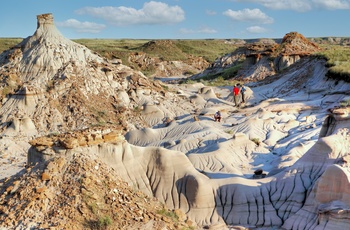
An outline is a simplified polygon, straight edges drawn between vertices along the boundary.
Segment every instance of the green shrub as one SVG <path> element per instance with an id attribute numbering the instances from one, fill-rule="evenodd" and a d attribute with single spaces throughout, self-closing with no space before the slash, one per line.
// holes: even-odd
<path id="1" fill-rule="evenodd" d="M 94 202 L 94 203 L 89 204 L 89 207 L 92 213 L 96 215 L 97 214 L 99 209 L 97 203 Z"/>
<path id="2" fill-rule="evenodd" d="M 100 228 L 105 227 L 106 227 L 112 224 L 112 219 L 108 216 L 103 216 L 105 217 L 100 217 L 98 221 L 98 225 Z"/>
<path id="3" fill-rule="evenodd" d="M 226 80 L 231 78 L 235 76 L 241 68 L 242 67 L 242 63 L 238 63 L 240 64 L 237 64 L 224 70 L 224 72 L 222 74 L 223 78 Z"/>
<path id="4" fill-rule="evenodd" d="M 186 70 L 183 74 L 186 76 L 191 76 L 196 74 L 196 72 L 190 70 Z"/>
<path id="5" fill-rule="evenodd" d="M 225 133 L 232 134 L 233 134 L 233 130 L 225 130 Z"/>
<path id="6" fill-rule="evenodd" d="M 157 211 L 157 214 L 168 217 L 169 218 L 173 220 L 171 221 L 177 222 L 179 218 L 178 217 L 175 212 L 168 210 L 164 208 L 162 209 Z"/>
<path id="7" fill-rule="evenodd" d="M 340 101 L 340 106 L 342 107 L 346 107 L 350 106 L 350 98 L 347 98 L 347 99 Z"/>
<path id="8" fill-rule="evenodd" d="M 259 138 L 253 138 L 249 140 L 253 141 L 257 146 L 259 146 L 261 142 L 260 142 Z"/>

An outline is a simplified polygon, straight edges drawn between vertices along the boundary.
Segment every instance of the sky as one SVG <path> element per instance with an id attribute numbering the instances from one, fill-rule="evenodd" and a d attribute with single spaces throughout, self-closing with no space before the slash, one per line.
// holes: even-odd
<path id="1" fill-rule="evenodd" d="M 33 35 L 37 26 L 37 15 L 48 13 L 53 13 L 54 22 L 59 31 L 66 37 L 70 39 L 86 38 L 121 39 L 243 39 L 266 38 L 281 38 L 289 32 L 297 32 L 307 37 L 350 37 L 350 0 L 158 0 L 154 1 L 132 0 L 4 0 L 1 5 L 0 22 L 0 37 L 12 37 L 23 38 Z"/>

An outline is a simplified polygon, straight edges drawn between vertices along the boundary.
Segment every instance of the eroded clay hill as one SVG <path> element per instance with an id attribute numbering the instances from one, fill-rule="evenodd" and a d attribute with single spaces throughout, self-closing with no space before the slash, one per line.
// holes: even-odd
<path id="1" fill-rule="evenodd" d="M 177 226 L 192 226 L 192 220 L 202 227 L 210 226 L 216 229 L 226 229 L 230 226 L 237 226 L 238 229 L 252 228 L 299 229 L 338 229 L 349 225 L 350 220 L 348 212 L 349 202 L 348 196 L 349 192 L 349 132 L 348 108 L 343 109 L 334 109 L 323 125 L 318 141 L 294 164 L 265 178 L 247 179 L 233 172 L 226 177 L 210 177 L 209 170 L 206 174 L 194 167 L 195 158 L 186 156 L 181 152 L 158 147 L 142 147 L 131 145 L 116 133 L 100 132 L 41 138 L 33 140 L 28 159 L 31 164 L 48 164 L 45 169 L 37 174 L 27 174 L 24 180 L 14 179 L 7 183 L 6 193 L 2 196 L 6 205 L 12 207 L 11 211 L 5 208 L 3 214 L 11 213 L 12 220 L 23 215 L 19 209 L 13 218 L 13 209 L 39 207 L 52 200 L 67 200 L 68 206 L 76 206 L 78 210 L 72 209 L 72 215 L 83 221 L 86 216 L 86 204 L 78 199 L 86 193 L 104 205 L 98 208 L 109 207 L 113 210 L 115 189 L 110 192 L 110 182 L 115 187 L 113 178 L 120 177 L 130 182 L 146 195 L 154 196 L 172 210 L 177 210 L 178 215 L 188 222 Z M 38 197 L 36 201 L 27 206 L 18 202 L 22 191 L 28 191 L 24 181 L 31 181 L 36 179 L 36 183 L 29 184 L 36 189 L 29 190 Z M 243 133 L 234 135 L 233 140 L 227 140 L 227 144 L 231 143 L 234 148 L 251 148 L 252 143 Z M 208 162 L 212 168 L 217 167 L 209 157 L 210 153 L 197 155 L 198 160 L 202 159 L 202 165 Z M 54 195 L 52 191 L 57 184 L 56 177 L 57 172 L 64 173 L 59 181 L 63 187 L 61 192 Z M 66 184 L 69 189 L 81 189 L 80 193 L 75 190 L 76 197 L 69 199 L 65 189 Z M 86 187 L 87 183 L 91 185 L 96 184 L 108 189 L 97 192 L 97 187 Z M 222 154 L 218 151 L 212 153 L 214 159 L 219 159 Z M 144 211 L 147 221 L 155 214 Z M 226 163 L 232 162 L 233 155 L 225 156 Z M 139 211 L 131 215 L 141 222 Z M 81 168 L 70 169 L 80 162 L 84 162 Z M 138 200 L 141 195 L 133 192 L 133 199 Z M 236 151 L 233 158 L 242 158 Z M 132 202 L 122 211 L 134 206 Z M 71 182 L 65 182 L 70 177 L 75 179 Z M 106 174 L 100 174 L 101 170 L 108 170 Z M 54 221 L 57 215 L 53 212 L 52 217 Z M 49 226 L 53 226 L 55 222 L 49 222 Z M 108 165 L 107 169 L 102 168 L 104 164 Z M 97 217 L 90 214 L 93 220 Z M 90 196 L 87 202 L 92 202 Z M 98 198 L 92 194 L 99 194 Z M 44 214 L 40 211 L 37 215 Z M 219 167 L 223 167 L 224 161 Z M 104 204 L 100 199 L 104 198 Z M 187 216 L 181 214 L 183 211 Z M 89 161 L 84 160 L 88 157 Z"/>
<path id="2" fill-rule="evenodd" d="M 16 135 L 20 133 L 43 133 L 64 132 L 68 130 L 88 128 L 92 126 L 114 126 L 126 129 L 128 120 L 133 120 L 134 125 L 141 122 L 134 113 L 134 109 L 149 101 L 155 101 L 157 97 L 162 97 L 165 93 L 160 83 L 150 81 L 141 73 L 119 63 L 113 63 L 84 47 L 62 36 L 55 26 L 52 14 L 44 14 L 37 17 L 38 21 L 37 29 L 34 34 L 0 55 L 0 76 L 2 80 L 0 86 L 2 105 L 0 109 L 2 128 L 6 135 Z"/>
<path id="3" fill-rule="evenodd" d="M 248 82 L 255 81 L 260 81 L 270 76 L 277 75 L 280 71 L 289 67 L 302 59 L 310 58 L 310 55 L 321 50 L 319 46 L 305 38 L 303 35 L 296 32 L 290 32 L 284 36 L 280 44 L 277 43 L 273 40 L 266 40 L 266 39 L 256 42 L 246 44 L 231 53 L 219 58 L 204 72 L 193 77 L 204 76 L 210 74 L 219 74 L 230 68 L 236 67 L 238 71 L 232 74 L 231 78 Z"/>
<path id="4" fill-rule="evenodd" d="M 183 76 L 187 75 L 188 76 L 194 73 L 197 73 L 207 68 L 210 64 L 202 57 L 197 57 L 190 55 L 186 54 L 179 48 L 175 45 L 173 41 L 169 40 L 153 40 L 146 43 L 140 48 L 143 52 L 135 52 L 130 54 L 128 61 L 137 65 L 140 70 L 145 71 L 154 70 L 152 77 L 164 77 Z M 170 60 L 163 60 L 162 55 L 172 58 Z M 154 56 L 155 53 L 157 57 Z"/>
<path id="5" fill-rule="evenodd" d="M 318 45 L 305 38 L 304 36 L 296 32 L 290 32 L 284 36 L 280 45 L 277 49 L 282 55 L 296 55 L 305 56 L 320 51 L 321 49 Z"/>
<path id="6" fill-rule="evenodd" d="M 181 210 L 170 210 L 154 198 L 146 195 L 140 190 L 132 187 L 122 180 L 115 170 L 101 161 L 93 155 L 87 153 L 71 154 L 58 157 L 47 161 L 43 164 L 29 167 L 5 181 L 0 181 L 0 226 L 10 229 L 47 229 L 51 228 L 60 229 L 188 229 L 195 227 L 195 223 L 189 220 Z M 65 134 L 65 135 L 40 138 L 32 142 L 33 146 L 43 149 L 49 146 L 54 146 L 63 150 L 78 147 L 73 143 L 78 140 L 87 139 L 86 144 L 111 143 L 120 143 L 122 135 L 114 133 L 93 132 L 77 132 L 73 135 Z"/>
<path id="7" fill-rule="evenodd" d="M 38 24 L 35 33 L 14 47 L 0 54 L 0 76 L 3 80 L 0 85 L 2 107 L 0 108 L 1 122 L 0 154 L 1 176 L 0 181 L 1 227 L 12 228 L 43 228 L 54 227 L 68 229 L 104 228 L 119 229 L 186 229 L 195 224 L 188 219 L 180 210 L 170 210 L 153 198 L 152 194 L 145 194 L 121 180 L 116 171 L 90 154 L 84 155 L 59 156 L 48 148 L 67 150 L 117 142 L 116 138 L 123 135 L 126 130 L 171 121 L 185 109 L 174 106 L 174 102 L 183 100 L 174 92 L 168 92 L 165 86 L 156 81 L 151 81 L 141 73 L 117 62 L 110 61 L 82 46 L 63 37 L 54 25 L 52 14 L 37 15 Z M 31 158 L 28 154 L 31 148 L 47 152 L 39 155 L 45 160 L 33 168 Z M 99 127 L 103 127 L 105 131 L 98 133 Z"/>

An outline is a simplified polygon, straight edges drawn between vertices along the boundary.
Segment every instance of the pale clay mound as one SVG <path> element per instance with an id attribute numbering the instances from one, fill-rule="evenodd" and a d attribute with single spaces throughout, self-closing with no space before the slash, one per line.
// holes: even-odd
<path id="1" fill-rule="evenodd" d="M 10 168 L 12 173 L 3 174 L 1 204 L 18 208 L 20 193 L 25 186 L 23 181 L 14 192 L 6 186 L 10 184 L 16 188 L 16 183 L 7 177 L 24 168 L 27 151 L 29 164 L 43 163 L 51 159 L 72 159 L 85 156 L 105 164 L 127 183 L 148 196 L 156 198 L 172 210 L 179 210 L 187 215 L 182 220 L 193 221 L 198 228 L 210 227 L 214 229 L 256 228 L 269 229 L 346 229 L 350 222 L 349 177 L 350 145 L 348 108 L 338 108 L 341 101 L 347 99 L 350 85 L 344 82 L 335 82 L 325 77 L 325 60 L 306 58 L 299 61 L 303 64 L 292 66 L 274 81 L 248 84 L 247 103 L 240 108 L 234 106 L 230 87 L 206 87 L 201 84 L 185 85 L 168 85 L 169 93 L 154 95 L 158 99 L 152 101 L 152 92 L 144 89 L 136 90 L 133 99 L 124 94 L 124 101 L 133 101 L 139 105 L 140 128 L 130 125 L 127 133 L 123 136 L 123 131 L 113 132 L 113 128 L 89 130 L 85 137 L 73 132 L 67 136 L 52 135 L 48 138 L 31 140 L 31 146 L 26 142 L 42 132 L 34 118 L 31 108 L 21 107 L 26 104 L 18 97 L 9 108 L 18 108 L 24 116 L 4 128 L 1 149 L 2 173 Z M 41 226 L 39 213 L 32 219 L 21 220 L 19 215 L 8 210 L 1 213 L 17 221 L 3 222 L 0 227 L 18 227 Z M 223 115 L 221 123 L 213 122 L 213 114 L 220 109 Z M 56 182 L 49 180 L 37 179 L 39 183 L 49 188 Z M 38 199 L 45 203 L 59 198 L 51 193 L 46 197 Z M 254 170 L 262 169 L 262 175 L 254 175 Z M 30 210 L 30 204 L 22 204 L 25 210 Z M 4 118 L 9 114 L 1 110 Z M 7 106 L 9 100 L 5 100 L 3 107 Z"/>
<path id="2" fill-rule="evenodd" d="M 1 225 L 9 228 L 24 229 L 111 229 L 187 229 L 195 224 L 186 219 L 186 215 L 179 209 L 174 211 L 178 216 L 176 220 L 166 214 L 171 212 L 166 207 L 154 198 L 147 196 L 140 191 L 129 186 L 126 182 L 122 181 L 116 172 L 109 166 L 101 162 L 92 155 L 82 153 L 69 156 L 63 156 L 36 167 L 30 168 L 20 176 L 15 176 L 5 183 L 6 190 L 1 197 L 2 202 L 0 219 Z"/>

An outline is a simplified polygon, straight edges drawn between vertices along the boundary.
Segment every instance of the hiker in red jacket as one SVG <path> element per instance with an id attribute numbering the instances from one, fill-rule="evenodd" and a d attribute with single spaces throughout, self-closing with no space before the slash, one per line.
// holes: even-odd
<path id="1" fill-rule="evenodd" d="M 233 89 L 233 93 L 235 105 L 237 107 L 239 107 L 240 89 L 239 87 L 240 85 L 239 83 L 235 85 Z"/>

